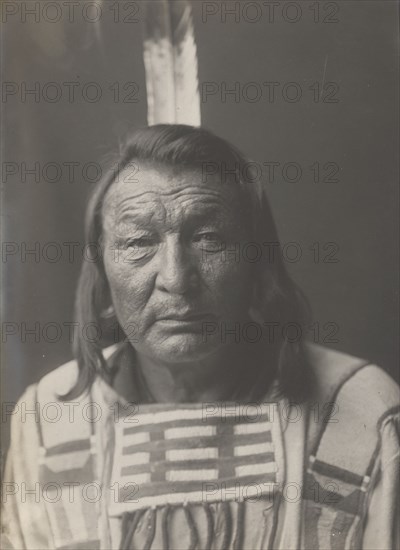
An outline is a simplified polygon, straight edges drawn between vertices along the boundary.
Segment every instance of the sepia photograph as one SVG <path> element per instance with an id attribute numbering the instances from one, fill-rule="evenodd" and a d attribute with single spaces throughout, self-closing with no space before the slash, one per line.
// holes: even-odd
<path id="1" fill-rule="evenodd" d="M 395 0 L 2 0 L 1 32 L 1 546 L 2 550 L 399 550 L 399 419 L 399 3 Z"/>

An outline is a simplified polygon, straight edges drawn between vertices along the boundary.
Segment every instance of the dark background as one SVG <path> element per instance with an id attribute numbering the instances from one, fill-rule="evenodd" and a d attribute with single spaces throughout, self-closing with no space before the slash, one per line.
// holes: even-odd
<path id="1" fill-rule="evenodd" d="M 274 183 L 269 184 L 269 195 L 283 244 L 295 241 L 302 247 L 302 257 L 288 268 L 310 299 L 322 343 L 329 335 L 324 323 L 337 323 L 339 330 L 331 347 L 372 360 L 396 377 L 398 361 L 397 282 L 398 249 L 397 224 L 398 138 L 398 9 L 395 1 L 340 1 L 333 4 L 335 13 L 321 1 L 320 23 L 313 22 L 312 2 L 299 1 L 303 14 L 297 23 L 288 23 L 282 15 L 285 2 L 281 2 L 271 23 L 264 8 L 262 19 L 250 24 L 257 11 L 241 11 L 238 21 L 228 15 L 224 24 L 221 12 L 204 20 L 204 2 L 195 1 L 193 7 L 201 86 L 208 82 L 232 88 L 237 81 L 240 92 L 247 83 L 279 82 L 276 100 L 269 102 L 266 92 L 259 101 L 251 102 L 255 88 L 245 97 L 202 96 L 202 124 L 234 143 L 257 162 L 298 162 L 304 171 L 299 183 L 287 183 L 278 170 Z M 69 104 L 66 92 L 58 102 L 35 101 L 30 95 L 23 102 L 20 93 L 3 99 L 3 162 L 21 163 L 80 162 L 74 183 L 63 176 L 59 182 L 34 181 L 33 176 L 3 177 L 3 240 L 15 243 L 19 252 L 3 261 L 3 322 L 17 322 L 18 334 L 3 337 L 2 367 L 3 401 L 14 402 L 27 385 L 38 380 L 42 375 L 72 357 L 66 328 L 59 342 L 49 343 L 50 337 L 27 335 L 24 343 L 23 322 L 29 328 L 71 321 L 74 293 L 82 257 L 78 253 L 70 263 L 64 242 L 78 242 L 82 248 L 84 204 L 91 186 L 81 175 L 84 162 L 101 162 L 105 154 L 117 148 L 119 138 L 130 129 L 147 124 L 141 23 L 115 23 L 106 0 L 103 17 L 97 26 L 77 17 L 74 23 L 22 21 L 19 16 L 10 17 L 5 26 L 3 80 L 32 88 L 36 81 L 42 86 L 47 82 L 99 82 L 103 87 L 103 97 L 97 103 L 87 103 L 79 92 L 75 101 Z M 58 242 L 63 252 L 61 260 L 53 263 L 43 258 L 21 257 L 22 242 L 32 248 L 37 241 L 41 254 L 47 242 Z M 316 82 L 334 82 L 339 88 L 335 103 L 315 102 L 310 87 Z M 335 184 L 322 181 L 327 174 L 322 168 L 320 183 L 313 183 L 309 166 L 315 163 L 335 162 L 340 168 Z M 125 90 L 116 103 L 109 86 L 118 81 L 121 86 L 131 80 L 139 86 L 136 103 L 124 103 Z M 336 263 L 326 263 L 326 250 L 316 264 L 310 245 L 336 242 Z M 303 94 L 300 101 L 291 103 L 282 99 L 282 85 L 288 82 L 298 82 Z M 322 22 L 325 16 L 338 22 Z"/>

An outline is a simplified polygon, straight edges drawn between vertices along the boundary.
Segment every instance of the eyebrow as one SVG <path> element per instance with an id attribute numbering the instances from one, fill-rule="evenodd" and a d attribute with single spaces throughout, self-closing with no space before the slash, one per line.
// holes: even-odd
<path id="1" fill-rule="evenodd" d="M 136 225 L 151 225 L 154 212 L 147 212 L 139 211 L 135 212 L 131 211 L 125 213 L 120 217 L 116 217 L 115 221 L 117 225 L 126 222 L 124 223 L 130 222 Z M 187 218 L 183 218 L 183 222 L 188 223 L 194 222 L 195 223 L 200 221 L 203 222 L 208 220 L 217 221 L 221 219 L 221 210 L 211 208 L 206 211 L 199 212 L 195 212 L 191 213 Z"/>
<path id="2" fill-rule="evenodd" d="M 183 217 L 181 226 L 191 230 L 199 226 L 205 226 L 208 224 L 212 224 L 221 227 L 224 223 L 224 216 L 221 216 L 221 208 L 219 208 L 215 205 L 208 205 L 200 211 L 194 212 L 188 217 Z M 157 226 L 157 221 L 152 222 L 152 212 L 144 212 L 143 210 L 135 209 L 128 209 L 120 218 L 115 220 L 115 228 L 119 234 L 120 233 L 119 229 L 125 225 L 127 229 L 135 228 L 139 230 L 146 230 L 158 227 Z M 230 220 L 229 223 L 235 222 L 234 220 Z"/>

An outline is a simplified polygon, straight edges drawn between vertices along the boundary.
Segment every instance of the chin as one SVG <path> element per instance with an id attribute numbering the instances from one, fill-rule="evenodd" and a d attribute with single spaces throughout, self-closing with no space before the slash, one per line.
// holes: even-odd
<path id="1" fill-rule="evenodd" d="M 156 342 L 152 342 L 152 346 L 147 347 L 151 349 L 151 355 L 159 360 L 172 364 L 176 364 L 193 361 L 198 361 L 206 358 L 215 352 L 218 346 L 216 342 L 204 342 L 202 334 L 178 334 L 171 335 L 163 339 L 160 339 Z"/>

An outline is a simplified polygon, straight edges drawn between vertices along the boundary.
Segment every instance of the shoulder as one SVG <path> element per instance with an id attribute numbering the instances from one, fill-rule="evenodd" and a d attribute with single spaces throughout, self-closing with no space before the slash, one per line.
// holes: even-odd
<path id="1" fill-rule="evenodd" d="M 383 421 L 398 412 L 400 400 L 399 387 L 383 369 L 360 358 L 312 345 L 309 350 L 309 359 L 315 380 L 314 406 L 318 403 L 319 418 L 310 420 L 310 429 L 311 447 L 315 451 L 321 445 L 319 453 L 329 463 L 328 457 L 336 454 L 335 449 L 353 449 L 354 453 L 348 453 L 348 467 L 361 448 L 363 456 L 371 456 L 379 440 L 379 434 Z"/>
<path id="2" fill-rule="evenodd" d="M 67 402 L 61 398 L 70 391 L 76 383 L 79 372 L 78 361 L 72 360 L 55 369 L 46 375 L 35 385 L 29 387 L 20 399 L 26 399 L 28 395 L 30 400 L 34 405 L 37 437 L 39 445 L 46 448 L 56 447 L 71 441 L 89 439 L 91 432 L 92 399 L 89 392 L 85 392 L 76 399 Z M 104 356 L 107 360 L 116 350 L 116 346 L 111 346 L 103 351 Z M 21 426 L 20 430 L 26 434 L 26 426 Z"/>
<path id="3" fill-rule="evenodd" d="M 77 380 L 79 372 L 78 364 L 76 360 L 72 360 L 59 366 L 43 377 L 37 384 L 37 395 L 39 401 L 58 401 L 60 396 L 67 394 L 74 386 Z M 103 354 L 106 360 L 117 350 L 117 345 L 113 345 L 103 350 Z"/>
<path id="4" fill-rule="evenodd" d="M 375 404 L 377 410 L 388 409 L 399 405 L 399 387 L 395 382 L 383 369 L 367 360 L 320 346 L 309 344 L 306 348 L 310 366 L 314 376 L 315 388 L 314 397 L 319 401 L 335 401 L 341 394 L 350 392 L 355 405 L 364 401 L 364 404 Z"/>

